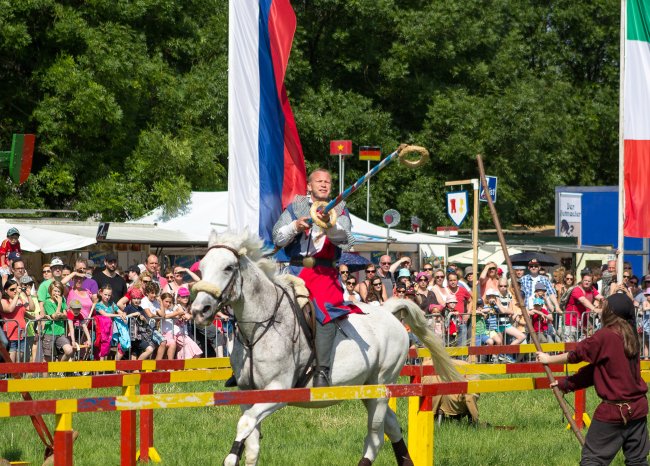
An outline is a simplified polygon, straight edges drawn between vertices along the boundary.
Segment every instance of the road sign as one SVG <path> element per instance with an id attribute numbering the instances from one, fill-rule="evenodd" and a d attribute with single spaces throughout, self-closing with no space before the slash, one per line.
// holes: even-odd
<path id="1" fill-rule="evenodd" d="M 495 203 L 497 199 L 497 177 L 490 176 L 486 176 L 486 180 L 491 198 L 493 203 Z M 484 191 L 483 187 L 481 182 L 480 189 L 479 200 L 483 202 L 487 202 L 487 198 Z"/>
<path id="2" fill-rule="evenodd" d="M 352 140 L 331 140 L 330 143 L 330 155 L 338 156 L 339 155 L 352 155 Z"/>
<path id="3" fill-rule="evenodd" d="M 449 216 L 456 225 L 460 226 L 468 214 L 468 191 L 459 191 L 457 192 L 453 192 L 447 193 L 447 212 Z"/>
<path id="4" fill-rule="evenodd" d="M 398 225 L 400 221 L 400 216 L 399 212 L 393 209 L 388 209 L 390 210 L 385 211 L 383 215 L 383 220 L 385 224 L 389 227 L 394 227 Z"/>

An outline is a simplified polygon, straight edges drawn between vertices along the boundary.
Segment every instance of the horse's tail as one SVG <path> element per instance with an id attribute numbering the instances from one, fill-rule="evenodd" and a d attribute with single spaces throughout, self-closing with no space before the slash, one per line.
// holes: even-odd
<path id="1" fill-rule="evenodd" d="M 443 344 L 435 335 L 428 326 L 422 311 L 414 302 L 403 299 L 390 299 L 385 303 L 385 307 L 392 306 L 390 310 L 397 318 L 402 319 L 410 327 L 412 331 L 430 352 L 436 372 L 443 379 L 447 381 L 456 381 L 463 380 L 461 375 L 457 371 L 453 361 L 447 353 Z"/>

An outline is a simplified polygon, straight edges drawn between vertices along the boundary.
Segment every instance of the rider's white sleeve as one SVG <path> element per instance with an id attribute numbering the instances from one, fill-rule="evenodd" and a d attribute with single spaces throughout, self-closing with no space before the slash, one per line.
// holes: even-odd
<path id="1" fill-rule="evenodd" d="M 275 245 L 281 248 L 289 244 L 295 237 L 298 233 L 296 226 L 296 221 L 294 221 L 277 229 L 274 233 L 274 241 Z"/>

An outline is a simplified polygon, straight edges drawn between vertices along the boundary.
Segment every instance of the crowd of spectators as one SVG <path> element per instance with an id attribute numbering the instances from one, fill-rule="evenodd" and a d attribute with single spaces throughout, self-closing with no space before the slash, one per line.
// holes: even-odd
<path id="1" fill-rule="evenodd" d="M 213 326 L 205 328 L 194 327 L 191 312 L 191 288 L 200 278 L 199 273 L 182 266 L 173 266 L 160 273 L 159 258 L 151 253 L 144 263 L 120 269 L 117 256 L 111 251 L 104 256 L 103 267 L 95 267 L 93 261 L 79 258 L 71 265 L 65 264 L 60 257 L 53 257 L 39 270 L 27 270 L 18 241 L 19 233 L 13 229 L 8 232 L 7 241 L 2 243 L 0 274 L 0 329 L 6 338 L 6 346 L 12 361 L 92 360 L 117 359 L 191 359 L 202 355 L 221 356 L 227 353 L 227 342 L 232 339 L 232 330 L 229 326 L 230 316 L 220 313 Z"/>
<path id="2" fill-rule="evenodd" d="M 650 357 L 650 275 L 645 276 L 641 282 L 632 273 L 630 264 L 626 262 L 622 283 L 616 283 L 616 261 L 610 261 L 595 269 L 586 269 L 577 274 L 562 267 L 556 267 L 551 274 L 534 258 L 526 264 L 513 266 L 513 276 L 509 278 L 499 266 L 492 262 L 483 265 L 478 277 L 477 288 L 478 292 L 475 316 L 475 345 L 516 345 L 531 341 L 522 310 L 523 305 L 531 318 L 533 329 L 541 342 L 579 341 L 591 335 L 600 326 L 600 305 L 603 299 L 613 293 L 622 292 L 634 299 L 638 312 L 638 334 L 643 343 L 644 357 Z M 394 296 L 410 299 L 417 303 L 429 322 L 432 330 L 450 346 L 464 346 L 470 343 L 472 307 L 472 287 L 475 274 L 471 266 L 462 269 L 453 263 L 444 267 L 438 259 L 429 261 L 416 268 L 410 258 L 405 256 L 393 261 L 390 255 L 383 255 L 377 265 L 369 263 L 362 272 L 352 274 L 347 265 L 339 265 L 341 283 L 345 290 L 345 300 L 380 305 L 389 297 Z M 513 280 L 518 283 L 522 300 L 515 299 Z M 497 359 L 512 362 L 512 357 L 501 354 Z"/>

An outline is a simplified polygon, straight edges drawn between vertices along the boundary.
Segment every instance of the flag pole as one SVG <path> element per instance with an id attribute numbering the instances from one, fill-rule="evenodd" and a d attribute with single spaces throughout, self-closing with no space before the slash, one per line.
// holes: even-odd
<path id="1" fill-rule="evenodd" d="M 616 260 L 617 264 L 617 283 L 623 283 L 624 236 L 625 193 L 624 182 L 624 159 L 625 153 L 624 140 L 625 142 L 624 127 L 625 73 L 625 49 L 627 26 L 626 4 L 628 0 L 621 0 L 620 37 L 620 64 L 619 87 L 619 164 L 618 221 L 618 247 Z"/>
<path id="2" fill-rule="evenodd" d="M 367 202 L 366 217 L 366 221 L 369 222 L 369 218 L 370 200 L 370 178 L 368 178 L 367 183 Z M 368 160 L 367 163 L 367 172 L 370 172 L 370 160 Z"/>

